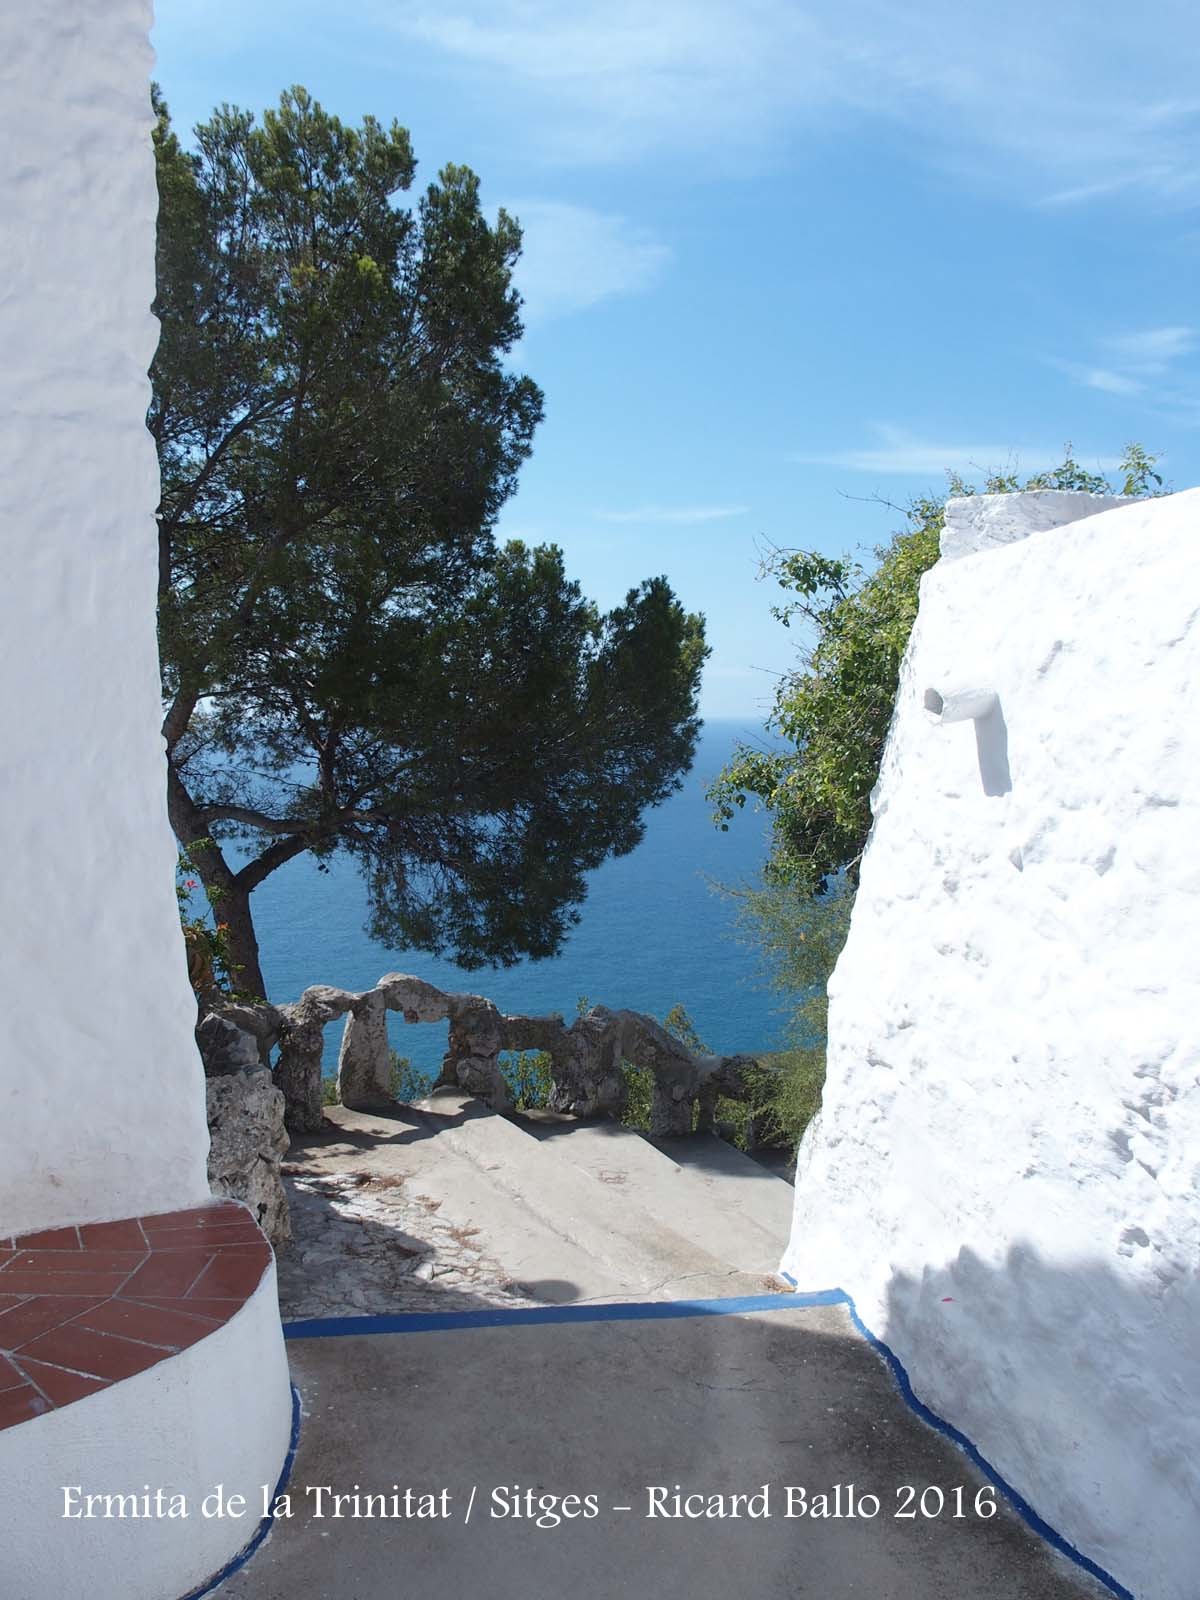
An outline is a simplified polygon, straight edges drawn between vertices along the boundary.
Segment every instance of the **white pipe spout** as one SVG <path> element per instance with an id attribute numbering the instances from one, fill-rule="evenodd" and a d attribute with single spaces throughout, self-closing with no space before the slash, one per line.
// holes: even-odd
<path id="1" fill-rule="evenodd" d="M 939 725 L 983 718 L 995 710 L 999 700 L 996 691 L 990 688 L 971 685 L 963 687 L 929 687 L 924 691 L 923 705 L 932 722 Z"/>

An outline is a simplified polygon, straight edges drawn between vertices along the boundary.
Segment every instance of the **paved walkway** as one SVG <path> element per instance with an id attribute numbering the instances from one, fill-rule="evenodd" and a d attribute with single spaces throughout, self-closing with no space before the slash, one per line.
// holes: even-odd
<path id="1" fill-rule="evenodd" d="M 651 1144 L 616 1124 L 494 1117 L 463 1096 L 443 1092 L 424 1105 L 368 1115 L 332 1108 L 324 1134 L 296 1142 L 289 1159 L 295 1240 L 278 1258 L 284 1321 L 381 1316 L 404 1330 L 329 1336 L 324 1320 L 288 1345 L 305 1417 L 290 1489 L 291 1509 L 247 1566 L 220 1587 L 227 1600 L 606 1600 L 809 1597 L 813 1600 L 1081 1600 L 1106 1593 L 1028 1530 L 951 1443 L 905 1407 L 888 1368 L 838 1306 L 798 1307 L 773 1275 L 791 1222 L 791 1187 L 715 1139 Z M 653 1516 L 680 1493 L 692 1509 L 735 1509 L 711 1496 L 755 1496 L 734 1516 Z M 721 1300 L 722 1311 L 684 1318 L 672 1312 L 697 1299 Z M 361 1497 L 334 1515 L 333 1495 L 385 1496 L 385 1518 Z"/>
<path id="2" fill-rule="evenodd" d="M 231 1600 L 437 1600 L 470 1594 L 493 1600 L 610 1600 L 614 1597 L 715 1600 L 746 1594 L 767 1600 L 1078 1600 L 1106 1593 L 1032 1534 L 1003 1503 L 991 1518 L 984 1481 L 958 1450 L 904 1407 L 886 1367 L 837 1306 L 724 1315 L 440 1329 L 295 1341 L 288 1346 L 305 1416 L 290 1491 L 294 1513 L 219 1593 Z M 650 1516 L 653 1502 L 670 1511 L 677 1491 L 706 1508 L 711 1496 L 756 1495 L 736 1518 Z M 398 1496 L 386 1509 L 402 1511 L 405 1490 L 434 1517 L 355 1517 L 351 1499 L 333 1516 L 333 1494 Z M 831 1511 L 878 1495 L 877 1516 L 814 1516 L 820 1494 Z M 787 1518 L 789 1486 L 796 1510 L 802 1489 L 810 1514 Z"/>

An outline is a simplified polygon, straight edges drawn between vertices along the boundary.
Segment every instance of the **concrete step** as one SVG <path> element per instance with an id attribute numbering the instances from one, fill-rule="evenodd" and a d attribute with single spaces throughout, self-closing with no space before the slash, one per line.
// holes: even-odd
<path id="1" fill-rule="evenodd" d="M 547 1112 L 531 1112 L 512 1118 L 548 1150 L 593 1178 L 620 1201 L 637 1207 L 671 1231 L 702 1246 L 704 1250 L 732 1268 L 761 1275 L 776 1272 L 788 1240 L 793 1193 L 789 1185 L 765 1171 L 740 1152 L 709 1134 L 654 1144 L 636 1131 L 613 1121 L 584 1121 Z"/>
<path id="2" fill-rule="evenodd" d="M 453 1149 L 431 1119 L 406 1106 L 378 1114 L 357 1112 L 338 1106 L 326 1108 L 326 1124 L 338 1129 L 339 1137 L 296 1140 L 288 1160 L 316 1177 L 349 1171 L 401 1182 L 415 1195 L 432 1202 L 442 1219 L 469 1232 L 488 1256 L 499 1262 L 523 1297 L 552 1304 L 628 1297 L 628 1287 L 622 1275 L 610 1272 L 586 1249 L 546 1223 L 474 1161 Z"/>
<path id="3" fill-rule="evenodd" d="M 726 1198 L 775 1237 L 782 1237 L 785 1243 L 790 1233 L 794 1206 L 794 1188 L 790 1181 L 744 1154 L 723 1140 L 711 1135 L 696 1135 L 687 1138 L 656 1141 L 656 1147 L 696 1175 L 703 1175 L 714 1183 L 724 1185 L 727 1179 L 737 1179 L 737 1188 L 732 1196 L 725 1187 Z"/>
<path id="4" fill-rule="evenodd" d="M 632 1197 L 623 1197 L 595 1174 L 556 1154 L 552 1141 L 543 1141 L 515 1122 L 492 1113 L 478 1101 L 452 1090 L 440 1089 L 409 1112 L 424 1117 L 438 1144 L 475 1164 L 502 1194 L 519 1203 L 524 1213 L 584 1253 L 603 1274 L 620 1280 L 624 1298 L 697 1298 L 762 1293 L 764 1269 L 739 1268 L 708 1249 L 701 1233 L 680 1233 Z M 677 1208 L 676 1220 L 690 1226 Z M 495 1252 L 505 1260 L 503 1243 Z"/>

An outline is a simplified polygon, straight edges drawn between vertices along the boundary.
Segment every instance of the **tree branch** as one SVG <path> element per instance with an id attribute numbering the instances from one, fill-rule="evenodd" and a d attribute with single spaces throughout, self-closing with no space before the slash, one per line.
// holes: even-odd
<path id="1" fill-rule="evenodd" d="M 279 840 L 238 872 L 234 878 L 235 885 L 244 892 L 249 893 L 261 883 L 273 872 L 288 861 L 308 850 L 313 842 L 311 836 L 296 836 Z"/>

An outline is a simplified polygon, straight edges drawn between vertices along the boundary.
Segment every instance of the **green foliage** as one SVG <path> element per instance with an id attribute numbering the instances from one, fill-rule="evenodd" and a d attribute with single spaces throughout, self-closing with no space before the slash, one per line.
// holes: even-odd
<path id="1" fill-rule="evenodd" d="M 626 1091 L 625 1105 L 619 1119 L 622 1124 L 643 1133 L 648 1133 L 650 1129 L 654 1079 L 651 1072 L 626 1060 L 622 1060 L 620 1068 Z"/>
<path id="2" fill-rule="evenodd" d="M 738 892 L 738 925 L 744 937 L 758 948 L 767 985 L 779 996 L 786 1014 L 787 1048 L 762 1059 L 751 1084 L 751 1105 L 757 1138 L 794 1149 L 819 1107 L 824 1082 L 828 979 L 845 942 L 855 895 L 844 874 L 828 882 L 825 895 L 818 897 L 803 895 L 788 883 L 770 883 L 761 888 Z"/>
<path id="3" fill-rule="evenodd" d="M 663 1020 L 663 1026 L 666 1032 L 678 1040 L 688 1049 L 697 1054 L 704 1055 L 712 1053 L 702 1040 L 686 1008 L 681 1004 L 677 1004 L 668 1011 Z"/>
<path id="4" fill-rule="evenodd" d="M 369 117 L 351 128 L 295 87 L 261 118 L 225 105 L 196 130 L 196 153 L 185 152 L 156 93 L 160 211 L 156 310 L 161 326 L 149 420 L 160 464 L 159 609 L 171 819 L 180 841 L 215 840 L 197 875 L 223 892 L 234 952 L 249 987 L 264 993 L 248 898 L 267 875 L 298 854 L 351 856 L 368 884 L 372 936 L 391 946 L 447 955 L 466 968 L 552 955 L 577 917 L 588 871 L 641 840 L 643 812 L 675 791 L 695 752 L 696 697 L 705 648 L 702 618 L 686 613 L 660 576 L 630 589 L 623 604 L 601 613 L 567 577 L 558 547 L 498 546 L 493 532 L 543 412 L 540 390 L 505 363 L 522 330 L 512 270 L 520 251 L 520 227 L 504 212 L 485 218 L 474 173 L 448 164 L 412 207 L 397 203 L 416 171 L 407 132 Z M 250 848 L 236 871 L 222 851 L 229 840 Z"/>
<path id="5" fill-rule="evenodd" d="M 823 1082 L 827 981 L 845 939 L 861 860 L 871 822 L 870 803 L 892 714 L 900 665 L 916 615 L 921 577 L 938 558 L 943 501 L 927 496 L 910 502 L 905 527 L 876 552 L 877 566 L 869 573 L 851 557 L 832 558 L 814 551 L 776 551 L 763 566 L 785 593 L 772 614 L 786 626 L 804 623 L 810 643 L 797 669 L 781 678 L 768 728 L 785 747 L 765 750 L 742 746 L 708 792 L 722 829 L 751 802 L 773 817 L 773 842 L 761 889 L 740 893 L 742 928 L 761 946 L 772 986 L 791 1002 L 790 1048 L 773 1058 L 754 1088 L 754 1106 L 774 1135 L 793 1144 L 819 1106 Z M 1013 468 L 987 476 L 984 493 L 1053 489 L 1145 496 L 1165 492 L 1154 456 L 1134 442 L 1123 453 L 1118 487 L 1077 463 L 1068 444 L 1060 466 L 1023 480 Z M 955 474 L 948 474 L 951 496 L 978 492 Z"/>
<path id="6" fill-rule="evenodd" d="M 552 1087 L 552 1059 L 549 1053 L 541 1051 L 522 1051 L 518 1052 L 502 1052 L 498 1058 L 498 1064 L 512 1094 L 516 1111 L 544 1109 L 548 1104 Z"/>
<path id="7" fill-rule="evenodd" d="M 424 1099 L 432 1092 L 434 1078 L 414 1067 L 408 1057 L 399 1055 L 393 1048 L 389 1053 L 389 1093 L 392 1099 L 403 1104 L 411 1104 Z M 333 1074 L 322 1078 L 322 1104 L 328 1106 L 339 1104 L 337 1075 Z"/>
<path id="8" fill-rule="evenodd" d="M 237 975 L 240 970 L 233 961 L 228 925 L 217 917 L 220 898 L 219 890 L 205 893 L 208 914 L 197 909 L 193 899 L 202 889 L 201 882 L 194 876 L 197 854 L 207 841 L 197 841 L 194 845 L 177 855 L 175 892 L 188 960 L 189 978 L 198 994 L 217 988 L 229 998 L 243 998 L 237 987 Z"/>
<path id="9" fill-rule="evenodd" d="M 414 1067 L 408 1057 L 399 1055 L 394 1049 L 389 1051 L 389 1092 L 394 1100 L 406 1104 L 411 1104 L 424 1099 L 432 1092 L 434 1077 Z"/>
<path id="10" fill-rule="evenodd" d="M 1124 476 L 1120 491 L 1124 495 L 1143 497 L 1158 497 L 1171 492 L 1160 474 L 1153 470 L 1158 458 L 1150 454 L 1138 442 L 1126 445 L 1121 467 Z"/>
<path id="11" fill-rule="evenodd" d="M 754 1082 L 751 1113 L 757 1141 L 796 1150 L 806 1129 L 820 1107 L 825 1077 L 825 1049 L 823 1041 L 818 1047 L 793 1047 L 764 1058 Z"/>
<path id="12" fill-rule="evenodd" d="M 652 1071 L 622 1059 L 621 1070 L 626 1092 L 625 1106 L 620 1118 L 621 1123 L 644 1133 L 650 1130 L 654 1082 Z M 701 1040 L 689 1014 L 682 1004 L 675 1004 L 662 1020 L 666 1031 L 694 1052 L 701 1054 L 709 1053 L 707 1047 Z"/>
<path id="13" fill-rule="evenodd" d="M 828 881 L 825 894 L 818 897 L 798 893 L 791 884 L 772 882 L 758 888 L 730 892 L 737 901 L 737 925 L 742 938 L 757 949 L 766 986 L 777 994 L 789 1017 L 790 1046 L 804 1050 L 824 1043 L 828 1005 L 826 985 L 845 941 L 854 902 L 854 891 L 844 874 Z"/>

